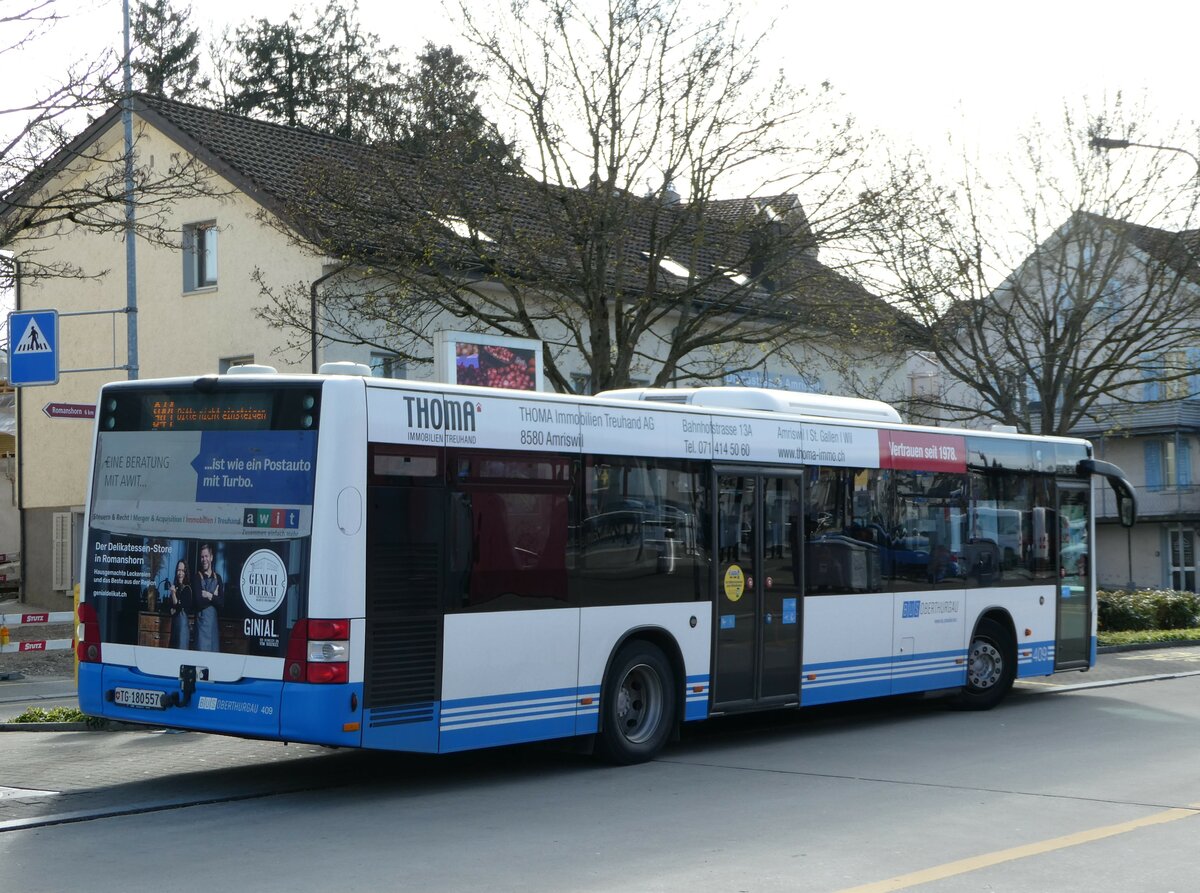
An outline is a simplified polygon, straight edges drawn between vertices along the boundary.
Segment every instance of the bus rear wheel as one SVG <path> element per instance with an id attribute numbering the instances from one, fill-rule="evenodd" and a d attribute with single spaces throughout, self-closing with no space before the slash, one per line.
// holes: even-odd
<path id="1" fill-rule="evenodd" d="M 992 708 L 1002 700 L 1012 688 L 1016 673 L 1016 647 L 1012 637 L 1001 624 L 991 619 L 983 619 L 977 626 L 968 650 L 967 683 L 959 694 L 953 699 L 952 704 L 961 709 L 983 710 Z"/>
<path id="2" fill-rule="evenodd" d="M 603 690 L 597 752 L 602 758 L 613 763 L 625 765 L 647 761 L 659 753 L 669 738 L 676 720 L 677 692 L 672 669 L 661 649 L 650 643 L 636 640 L 627 643 L 619 649 L 611 665 Z"/>

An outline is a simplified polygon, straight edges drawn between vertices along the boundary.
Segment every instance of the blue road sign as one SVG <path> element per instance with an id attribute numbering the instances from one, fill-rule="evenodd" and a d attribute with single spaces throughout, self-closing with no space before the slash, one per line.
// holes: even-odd
<path id="1" fill-rule="evenodd" d="M 59 381 L 58 328 L 58 312 L 54 310 L 15 311 L 9 314 L 9 382 L 14 386 L 53 385 Z"/>

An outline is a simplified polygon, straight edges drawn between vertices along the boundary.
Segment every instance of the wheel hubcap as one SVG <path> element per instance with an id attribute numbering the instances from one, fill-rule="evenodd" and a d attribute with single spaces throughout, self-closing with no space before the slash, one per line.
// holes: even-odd
<path id="1" fill-rule="evenodd" d="M 997 648 L 989 641 L 980 639 L 973 642 L 971 650 L 968 671 L 968 681 L 973 688 L 980 690 L 988 689 L 996 684 L 1000 679 L 1003 673 L 1003 657 Z"/>
<path id="2" fill-rule="evenodd" d="M 617 722 L 623 736 L 632 743 L 640 743 L 653 736 L 661 720 L 664 702 L 661 678 L 650 668 L 643 664 L 632 667 L 623 678 L 617 693 Z"/>

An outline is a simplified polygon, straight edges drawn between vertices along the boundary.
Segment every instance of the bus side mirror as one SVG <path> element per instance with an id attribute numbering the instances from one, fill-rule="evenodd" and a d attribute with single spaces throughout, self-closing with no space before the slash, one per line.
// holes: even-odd
<path id="1" fill-rule="evenodd" d="M 1082 475 L 1102 475 L 1108 482 L 1116 495 L 1118 519 L 1123 527 L 1132 527 L 1136 520 L 1136 492 L 1119 467 L 1105 461 L 1088 458 L 1079 461 L 1076 472 Z"/>
<path id="2" fill-rule="evenodd" d="M 1123 527 L 1132 527 L 1136 519 L 1136 508 L 1135 501 L 1131 494 L 1117 490 L 1117 509 L 1120 522 Z"/>

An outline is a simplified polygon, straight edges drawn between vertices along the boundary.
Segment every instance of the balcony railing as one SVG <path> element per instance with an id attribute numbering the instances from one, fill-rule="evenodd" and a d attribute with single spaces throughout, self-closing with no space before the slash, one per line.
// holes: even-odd
<path id="1" fill-rule="evenodd" d="M 1140 520 L 1155 519 L 1168 520 L 1176 518 L 1200 518 L 1200 486 L 1167 487 L 1154 490 L 1148 489 L 1145 484 L 1135 484 L 1138 502 L 1138 516 Z M 1111 488 L 1105 483 L 1097 481 L 1094 487 L 1097 520 L 1117 520 L 1116 498 Z"/>

